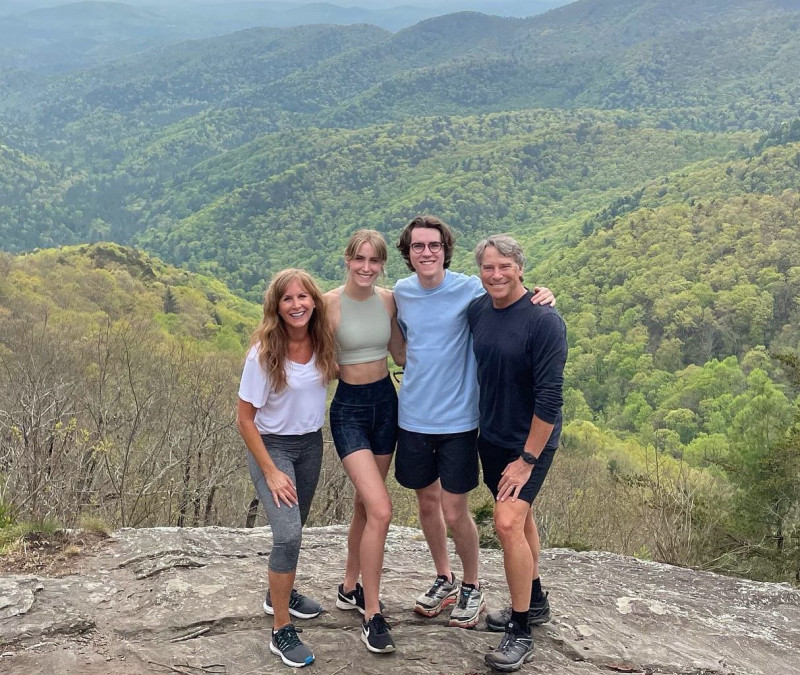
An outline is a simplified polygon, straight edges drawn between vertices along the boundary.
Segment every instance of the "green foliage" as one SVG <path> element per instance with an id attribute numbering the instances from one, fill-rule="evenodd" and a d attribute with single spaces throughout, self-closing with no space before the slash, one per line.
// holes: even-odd
<path id="1" fill-rule="evenodd" d="M 481 235 L 508 230 L 522 242 L 528 258 L 525 281 L 553 287 L 569 329 L 563 452 L 536 507 L 545 542 L 622 551 L 631 555 L 772 579 L 797 579 L 800 499 L 796 356 L 800 351 L 800 123 L 797 118 L 800 15 L 789 3 L 601 0 L 569 4 L 544 16 L 515 21 L 467 13 L 433 19 L 394 34 L 369 26 L 308 26 L 285 31 L 261 29 L 144 52 L 89 70 L 29 83 L 15 71 L 2 72 L 0 119 L 0 243 L 6 251 L 48 249 L 0 259 L 0 440 L 12 453 L 2 493 L 15 517 L 76 519 L 75 505 L 114 524 L 214 522 L 218 485 L 235 492 L 236 442 L 229 413 L 242 352 L 260 313 L 258 302 L 272 273 L 289 265 L 307 268 L 329 287 L 341 281 L 343 243 L 357 226 L 379 229 L 391 243 L 412 214 L 432 211 L 453 225 L 459 237 L 452 268 L 474 270 L 469 251 Z M 477 503 L 483 544 L 494 544 L 490 502 Z M 331 511 L 341 514 L 342 473 L 328 480 Z M 389 256 L 389 281 L 407 273 L 398 256 Z M 36 424 L 26 417 L 27 401 L 38 401 Z M 171 268 L 130 243 L 183 267 Z"/>

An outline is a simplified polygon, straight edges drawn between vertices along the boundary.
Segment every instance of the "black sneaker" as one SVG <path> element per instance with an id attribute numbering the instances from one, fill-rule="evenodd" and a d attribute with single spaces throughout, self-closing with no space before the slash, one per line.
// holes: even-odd
<path id="1" fill-rule="evenodd" d="M 548 598 L 548 592 L 545 592 L 540 600 L 532 603 L 528 613 L 528 622 L 529 626 L 541 625 L 550 621 L 551 616 Z M 486 619 L 487 630 L 494 632 L 504 632 L 507 624 L 511 619 L 511 606 L 505 608 L 494 612 L 488 613 Z"/>
<path id="2" fill-rule="evenodd" d="M 317 617 L 322 612 L 322 606 L 316 601 L 299 593 L 294 589 L 292 589 L 289 602 L 289 614 L 295 617 L 303 619 L 309 619 Z M 270 615 L 274 615 L 274 610 L 271 601 L 270 592 L 268 589 L 263 606 L 264 611 Z"/>
<path id="3" fill-rule="evenodd" d="M 388 653 L 395 650 L 395 646 L 390 633 L 390 627 L 381 614 L 376 614 L 367 622 L 362 622 L 362 631 L 361 638 L 368 650 L 374 653 Z"/>
<path id="4" fill-rule="evenodd" d="M 274 654 L 279 655 L 284 664 L 293 667 L 302 667 L 313 663 L 315 658 L 312 652 L 306 645 L 302 643 L 297 634 L 300 630 L 295 628 L 293 624 L 289 624 L 271 633 L 270 649 Z"/>
<path id="5" fill-rule="evenodd" d="M 503 672 L 512 672 L 520 669 L 523 664 L 533 658 L 533 640 L 532 635 L 521 630 L 518 624 L 511 621 L 506 625 L 504 634 L 499 645 L 496 649 L 485 656 L 485 664 L 495 670 Z"/>
<path id="6" fill-rule="evenodd" d="M 348 610 L 357 609 L 363 617 L 365 614 L 365 603 L 363 589 L 360 583 L 356 583 L 356 588 L 349 593 L 345 593 L 343 584 L 339 585 L 337 594 L 336 607 L 342 610 Z M 383 602 L 379 600 L 380 612 L 384 613 L 386 609 Z"/>

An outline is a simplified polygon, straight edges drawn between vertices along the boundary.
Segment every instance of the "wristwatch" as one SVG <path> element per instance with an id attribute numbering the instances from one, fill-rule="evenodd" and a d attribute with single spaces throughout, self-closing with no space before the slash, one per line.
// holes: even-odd
<path id="1" fill-rule="evenodd" d="M 530 465 L 535 466 L 538 460 L 534 455 L 528 452 L 523 450 L 521 457 L 523 461 Z"/>

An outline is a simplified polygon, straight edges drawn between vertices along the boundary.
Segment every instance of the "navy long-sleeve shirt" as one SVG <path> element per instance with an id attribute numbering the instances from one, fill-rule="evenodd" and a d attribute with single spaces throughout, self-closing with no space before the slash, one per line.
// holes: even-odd
<path id="1" fill-rule="evenodd" d="M 506 308 L 494 309 L 491 297 L 487 294 L 472 301 L 468 310 L 468 317 L 473 336 L 473 349 L 477 360 L 480 395 L 480 434 L 497 446 L 522 450 L 529 434 L 533 415 L 554 426 L 545 447 L 557 447 L 561 433 L 563 373 L 567 355 L 566 325 L 558 312 L 550 306 L 531 305 L 532 292 L 528 291 L 521 299 Z"/>

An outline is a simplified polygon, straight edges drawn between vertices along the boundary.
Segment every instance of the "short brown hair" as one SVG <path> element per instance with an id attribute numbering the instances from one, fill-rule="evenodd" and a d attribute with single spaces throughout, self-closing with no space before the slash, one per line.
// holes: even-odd
<path id="1" fill-rule="evenodd" d="M 410 270 L 415 271 L 410 259 L 410 247 L 413 228 L 424 228 L 435 229 L 440 232 L 442 242 L 444 246 L 444 269 L 449 268 L 455 243 L 455 238 L 449 225 L 437 217 L 430 215 L 422 215 L 414 218 L 406 225 L 400 236 L 397 247 Z"/>

